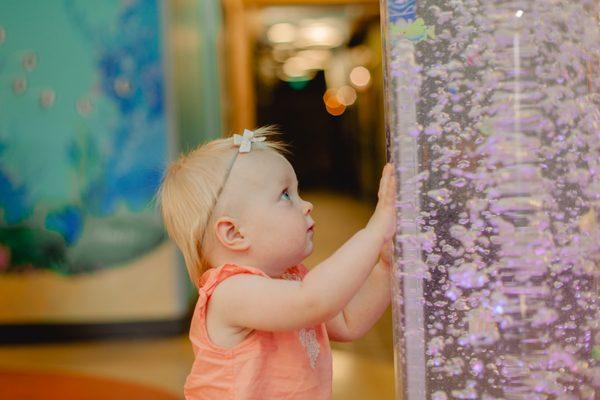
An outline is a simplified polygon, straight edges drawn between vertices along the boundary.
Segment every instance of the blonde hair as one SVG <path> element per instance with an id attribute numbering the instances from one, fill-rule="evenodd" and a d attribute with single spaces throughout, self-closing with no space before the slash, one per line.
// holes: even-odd
<path id="1" fill-rule="evenodd" d="M 203 251 L 204 236 L 212 221 L 212 213 L 238 154 L 238 148 L 233 143 L 232 136 L 211 141 L 201 145 L 167 166 L 158 193 L 158 197 L 165 226 L 169 236 L 176 244 L 182 253 L 191 281 L 198 287 L 201 274 L 211 267 Z M 284 142 L 271 140 L 271 137 L 281 134 L 272 126 L 265 126 L 254 130 L 255 137 L 266 136 L 265 142 L 253 142 L 251 150 L 272 150 L 282 155 L 289 154 L 288 145 Z"/>

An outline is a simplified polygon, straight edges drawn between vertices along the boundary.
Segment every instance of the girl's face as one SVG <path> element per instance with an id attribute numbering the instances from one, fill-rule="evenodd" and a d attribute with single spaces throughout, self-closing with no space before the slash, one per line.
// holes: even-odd
<path id="1" fill-rule="evenodd" d="M 240 207 L 240 224 L 251 243 L 248 255 L 255 265 L 271 276 L 279 276 L 288 268 L 301 262 L 313 252 L 313 228 L 314 222 L 310 214 L 314 206 L 300 197 L 296 175 L 291 165 L 284 157 L 273 151 L 264 150 L 254 151 L 239 155 L 232 170 L 230 178 L 235 174 L 235 178 L 230 182 L 233 189 L 229 194 L 236 196 Z"/>

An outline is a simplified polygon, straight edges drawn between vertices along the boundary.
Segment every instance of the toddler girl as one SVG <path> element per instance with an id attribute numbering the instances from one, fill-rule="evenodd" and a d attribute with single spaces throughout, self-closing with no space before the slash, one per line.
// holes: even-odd
<path id="1" fill-rule="evenodd" d="M 295 172 L 284 156 L 286 145 L 271 138 L 278 133 L 268 126 L 253 131 L 245 130 L 243 136 L 214 140 L 201 146 L 168 166 L 159 194 L 164 221 L 168 232 L 183 254 L 191 278 L 200 293 L 191 324 L 190 337 L 196 359 L 184 387 L 185 399 L 322 400 L 331 398 L 332 364 L 329 340 L 350 341 L 363 336 L 380 317 L 390 302 L 389 272 L 395 221 L 395 180 L 391 165 L 385 165 L 380 184 L 376 209 L 365 228 L 360 230 L 326 260 L 308 271 L 301 262 L 312 253 L 315 224 L 311 216 L 313 205 L 300 197 Z"/>

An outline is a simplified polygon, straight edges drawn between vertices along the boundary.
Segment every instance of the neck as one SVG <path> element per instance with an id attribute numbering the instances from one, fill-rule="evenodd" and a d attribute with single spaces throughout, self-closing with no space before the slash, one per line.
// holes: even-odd
<path id="1" fill-rule="evenodd" d="M 215 251 L 209 259 L 209 263 L 211 267 L 218 267 L 227 263 L 243 266 L 249 266 L 260 270 L 272 278 L 278 278 L 288 269 L 296 265 L 275 265 L 271 263 L 251 257 L 248 253 L 243 253 L 227 251 Z"/>

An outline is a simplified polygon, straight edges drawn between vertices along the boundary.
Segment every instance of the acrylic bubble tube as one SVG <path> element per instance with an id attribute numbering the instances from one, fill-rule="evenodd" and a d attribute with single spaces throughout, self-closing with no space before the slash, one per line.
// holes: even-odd
<path id="1" fill-rule="evenodd" d="M 398 224 L 392 280 L 397 398 L 410 400 L 481 399 L 600 399 L 600 78 L 600 1 L 588 0 L 381 0 L 388 155 L 396 166 Z"/>

